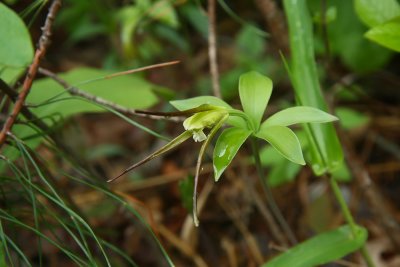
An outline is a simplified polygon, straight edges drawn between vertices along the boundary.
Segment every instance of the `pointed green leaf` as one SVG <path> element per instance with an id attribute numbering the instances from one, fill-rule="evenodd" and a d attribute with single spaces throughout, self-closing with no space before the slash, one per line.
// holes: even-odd
<path id="1" fill-rule="evenodd" d="M 257 137 L 263 139 L 269 143 L 280 153 L 286 158 L 291 161 L 298 164 L 305 165 L 300 143 L 296 135 L 290 128 L 282 126 L 271 126 L 269 127 L 265 127 L 256 134 Z"/>
<path id="2" fill-rule="evenodd" d="M 272 91 L 273 83 L 268 77 L 264 76 L 257 72 L 251 71 L 240 76 L 239 83 L 239 92 L 240 98 L 244 112 L 249 116 L 253 123 L 255 128 L 254 130 L 258 129 L 266 107 L 270 98 Z"/>
<path id="3" fill-rule="evenodd" d="M 288 126 L 299 123 L 324 123 L 333 121 L 338 120 L 338 118 L 323 111 L 316 108 L 304 106 L 299 106 L 295 107 L 289 108 L 278 112 L 271 116 L 265 121 L 262 123 L 261 128 L 269 126 Z"/>
<path id="4" fill-rule="evenodd" d="M 291 80 L 296 93 L 296 98 L 299 105 L 306 106 L 311 106 L 327 112 L 327 105 L 324 100 L 318 79 L 317 67 L 315 62 L 314 53 L 314 42 L 312 24 L 306 1 L 288 0 L 284 0 L 285 13 L 288 21 L 290 42 L 292 60 L 291 63 Z M 314 172 L 318 175 L 328 172 L 334 171 L 343 162 L 343 154 L 340 143 L 335 130 L 331 123 L 323 124 L 306 124 L 304 125 L 309 141 L 310 161 Z"/>
<path id="5" fill-rule="evenodd" d="M 350 226 L 346 225 L 334 230 L 320 234 L 288 250 L 277 257 L 266 263 L 261 267 L 310 267 L 322 265 L 341 258 L 357 250 L 365 243 L 368 234 L 366 229 L 356 225 L 356 234 L 353 238 L 353 235 Z"/>
<path id="6" fill-rule="evenodd" d="M 393 50 L 400 53 L 400 17 L 395 19 L 381 25 L 371 28 L 365 35 L 365 37 L 385 47 Z"/>
<path id="7" fill-rule="evenodd" d="M 25 68 L 30 64 L 33 58 L 33 47 L 29 32 L 21 18 L 12 10 L 0 2 L 0 36 L 1 40 L 0 51 L 0 78 L 4 80 L 7 83 L 13 83 L 17 77 L 24 72 Z"/>
<path id="8" fill-rule="evenodd" d="M 195 108 L 201 105 L 207 104 L 215 106 L 219 106 L 229 108 L 227 109 L 232 109 L 232 107 L 224 101 L 216 97 L 212 96 L 200 96 L 198 97 L 190 98 L 182 100 L 178 100 L 170 101 L 170 104 L 180 111 Z"/>
<path id="9" fill-rule="evenodd" d="M 355 0 L 354 3 L 356 12 L 358 16 L 364 23 L 370 27 L 374 27 L 394 18 L 395 17 L 400 16 L 400 6 L 397 0 Z"/>
<path id="10" fill-rule="evenodd" d="M 215 181 L 218 181 L 220 177 L 223 172 L 231 162 L 235 156 L 239 149 L 252 132 L 241 128 L 232 127 L 224 130 L 219 137 L 215 146 L 213 154 L 213 159 L 214 175 Z"/>

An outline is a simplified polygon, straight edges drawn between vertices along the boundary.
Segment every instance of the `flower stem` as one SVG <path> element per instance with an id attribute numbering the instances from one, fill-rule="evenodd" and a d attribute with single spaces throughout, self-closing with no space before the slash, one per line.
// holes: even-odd
<path id="1" fill-rule="evenodd" d="M 353 237 L 356 237 L 356 224 L 352 215 L 344 199 L 338 184 L 334 177 L 330 176 L 329 178 L 331 187 L 336 198 L 339 203 L 340 207 L 345 218 L 345 219 L 350 226 L 350 228 L 352 232 Z M 374 264 L 368 251 L 365 246 L 364 244 L 360 249 L 360 251 L 368 267 L 375 267 L 375 264 Z"/>
<path id="2" fill-rule="evenodd" d="M 274 199 L 272 192 L 267 183 L 265 178 L 265 174 L 261 163 L 259 150 L 255 138 L 250 138 L 256 167 L 258 175 L 264 190 L 267 199 L 267 203 L 273 215 L 282 229 L 285 233 L 291 244 L 294 245 L 298 243 L 296 238 L 282 214 Z"/>

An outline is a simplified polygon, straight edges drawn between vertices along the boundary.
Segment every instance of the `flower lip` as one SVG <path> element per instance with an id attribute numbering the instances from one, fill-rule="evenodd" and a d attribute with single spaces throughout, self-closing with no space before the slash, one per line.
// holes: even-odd
<path id="1" fill-rule="evenodd" d="M 206 128 L 211 127 L 217 123 L 220 119 L 228 113 L 225 109 L 216 109 L 214 110 L 204 111 L 196 113 L 190 117 L 186 119 L 183 123 L 185 130 L 198 130 Z"/>

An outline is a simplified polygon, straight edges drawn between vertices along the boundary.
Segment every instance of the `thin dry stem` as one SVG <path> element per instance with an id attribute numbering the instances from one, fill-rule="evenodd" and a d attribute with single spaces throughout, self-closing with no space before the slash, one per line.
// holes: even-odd
<path id="1" fill-rule="evenodd" d="M 63 79 L 56 74 L 47 69 L 39 68 L 39 72 L 44 75 L 47 76 L 55 81 L 65 88 L 71 95 L 78 96 L 99 104 L 113 109 L 124 114 L 137 116 L 144 117 L 152 119 L 161 120 L 161 119 L 170 121 L 181 122 L 182 120 L 181 118 L 164 116 L 160 115 L 152 115 L 140 110 L 127 108 L 102 98 L 83 91 L 79 89 L 68 84 L 68 82 Z M 107 78 L 119 76 L 124 74 L 118 73 L 107 76 Z M 134 70 L 130 70 L 123 73 L 133 73 Z M 167 66 L 163 62 L 163 66 Z M 149 69 L 150 66 L 146 68 Z M 152 65 L 153 67 L 156 65 Z M 142 70 L 145 68 L 141 68 Z"/>
<path id="2" fill-rule="evenodd" d="M 26 98 L 31 88 L 34 79 L 37 73 L 41 59 L 46 54 L 47 48 L 50 43 L 51 29 L 56 15 L 61 6 L 61 0 L 54 0 L 51 5 L 44 25 L 42 28 L 42 34 L 40 38 L 38 43 L 38 47 L 36 50 L 33 61 L 29 68 L 23 84 L 22 89 L 18 96 L 13 109 L 11 113 L 7 119 L 0 133 L 0 149 L 5 142 L 7 135 L 12 129 L 18 115 L 23 107 Z"/>
<path id="3" fill-rule="evenodd" d="M 116 73 L 105 76 L 106 79 L 108 79 L 116 77 L 134 73 L 152 69 L 168 66 L 173 65 L 180 63 L 180 61 L 176 60 L 178 61 L 174 61 L 162 63 L 151 65 L 139 68 L 129 70 Z"/>
<path id="4" fill-rule="evenodd" d="M 217 52 L 216 29 L 216 12 L 215 7 L 216 5 L 215 0 L 208 0 L 208 17 L 209 21 L 208 30 L 209 28 L 208 38 L 209 50 L 208 48 L 209 55 L 210 67 L 210 71 L 212 82 L 213 92 L 215 96 L 221 98 L 221 93 L 219 81 L 219 76 L 217 58 Z"/>

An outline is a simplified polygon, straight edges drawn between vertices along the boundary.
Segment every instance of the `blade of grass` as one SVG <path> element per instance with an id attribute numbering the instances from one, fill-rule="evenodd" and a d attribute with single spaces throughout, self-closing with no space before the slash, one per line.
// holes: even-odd
<path id="1" fill-rule="evenodd" d="M 102 253 L 107 264 L 107 266 L 111 266 L 108 257 L 105 252 L 100 242 L 94 232 L 90 226 L 83 218 L 70 208 L 68 206 L 45 177 L 37 164 L 28 151 L 26 147 L 22 145 L 21 148 L 24 153 L 27 157 L 34 168 L 37 174 L 47 187 L 50 191 L 53 194 L 51 195 L 46 192 L 41 188 L 33 184 L 32 185 L 34 188 L 46 196 L 50 200 L 66 211 L 71 217 L 73 219 L 77 220 L 82 226 L 88 230 L 97 244 L 101 252 Z M 77 224 L 77 229 L 80 229 Z"/>
<path id="2" fill-rule="evenodd" d="M 6 254 L 12 267 L 14 266 L 14 264 L 12 260 L 11 255 L 9 251 L 8 244 L 8 242 L 7 238 L 8 238 L 4 232 L 3 225 L 2 221 L 0 219 L 0 235 L 1 243 L 4 249 L 5 253 Z M 6 259 L 4 259 L 4 265 L 0 265 L 1 266 L 7 266 L 6 261 Z M 13 246 L 13 242 L 10 242 L 11 246 Z M 29 267 L 29 263 L 28 261 L 28 265 Z M 24 254 L 23 256 L 25 256 Z"/>
<path id="3" fill-rule="evenodd" d="M 60 244 L 59 244 L 36 229 L 20 221 L 14 217 L 12 216 L 2 209 L 0 209 L 0 218 L 15 224 L 16 225 L 31 231 L 37 235 L 38 235 L 59 249 L 67 256 L 75 262 L 81 266 L 85 266 L 85 261 L 77 256 L 71 251 L 70 251 Z"/>
<path id="4" fill-rule="evenodd" d="M 10 245 L 16 253 L 17 254 L 19 255 L 26 264 L 26 266 L 31 267 L 33 267 L 32 266 L 25 254 L 22 251 L 13 241 L 13 240 L 6 235 L 2 232 L 2 240 L 4 239 L 6 242 L 6 244 L 10 244 Z M 9 252 L 7 247 L 7 251 L 6 251 L 9 261 L 9 263 L 12 265 L 10 266 L 15 266 L 14 265 L 11 254 Z M 3 234 L 4 234 L 4 238 L 3 239 Z M 0 220 L 0 224 L 1 226 L 1 222 Z M 7 266 L 6 264 L 5 266 Z"/>
<path id="5" fill-rule="evenodd" d="M 75 181 L 83 184 L 87 186 L 96 190 L 96 191 L 104 193 L 107 196 L 121 204 L 121 206 L 125 208 L 139 220 L 145 227 L 150 233 L 156 242 L 162 253 L 170 266 L 175 266 L 162 245 L 160 241 L 157 237 L 156 235 L 149 225 L 141 215 L 128 203 L 120 196 L 114 193 L 102 185 L 101 186 L 93 184 L 88 181 L 84 180 L 85 179 L 75 177 L 67 173 L 64 173 L 65 176 Z M 84 177 L 87 175 L 83 175 Z"/>
<path id="6" fill-rule="evenodd" d="M 94 262 L 94 261 L 93 257 L 89 248 L 89 246 L 80 226 L 74 219 L 75 218 L 71 216 L 71 220 L 73 221 L 74 227 L 78 232 L 81 238 L 82 242 L 82 244 L 76 236 L 72 234 L 72 238 L 77 242 L 78 246 L 80 246 L 90 262 Z M 18 174 L 25 178 L 24 179 L 28 184 L 29 188 L 25 189 L 29 192 L 32 192 L 33 186 L 32 180 L 30 179 L 31 173 L 29 169 L 26 169 L 27 177 L 22 174 L 22 171 Z M 26 161 L 27 152 L 26 150 L 20 142 L 17 142 L 17 145 L 21 152 L 21 153 L 25 163 Z M 64 229 L 71 234 L 73 232 L 67 228 Z M 52 191 L 54 192 L 56 191 L 52 186 Z M 51 186 L 49 182 L 47 184 Z M 40 229 L 37 226 L 38 230 Z M 44 197 L 46 197 L 45 194 Z"/>
<path id="7" fill-rule="evenodd" d="M 292 64 L 290 69 L 291 77 L 296 96 L 297 101 L 299 105 L 311 106 L 327 112 L 327 106 L 323 97 L 318 79 L 316 63 L 315 64 L 314 53 L 312 26 L 311 19 L 307 7 L 306 1 L 285 0 L 284 5 L 286 16 L 288 21 Z M 311 166 L 317 175 L 321 175 L 327 172 L 330 172 L 337 168 L 343 161 L 343 154 L 340 143 L 332 123 L 327 123 L 323 124 L 306 124 L 305 127 L 310 145 Z"/>
<path id="8" fill-rule="evenodd" d="M 80 226 L 73 220 L 73 227 L 79 232 L 81 237 L 83 241 L 83 245 L 79 239 L 73 232 L 62 220 L 62 219 L 53 212 L 45 205 L 44 208 L 47 211 L 46 215 L 49 215 L 56 219 L 58 222 L 71 237 L 81 249 L 90 262 L 94 262 L 93 256 L 91 254 L 87 243 L 82 233 Z M 20 184 L 28 191 L 31 190 L 36 189 L 37 186 L 32 184 L 32 181 L 27 179 L 23 173 L 12 163 L 9 163 L 12 165 L 11 168 L 15 175 L 19 179 L 23 179 Z M 58 235 L 53 231 L 52 226 L 47 228 L 58 240 Z M 58 241 L 61 243 L 64 241 L 60 240 Z M 44 212 L 39 212 L 40 215 Z M 45 198 L 47 196 L 42 194 Z M 43 221 L 48 221 L 47 219 Z M 27 183 L 27 185 L 24 184 Z M 37 230 L 40 231 L 40 229 Z"/>

